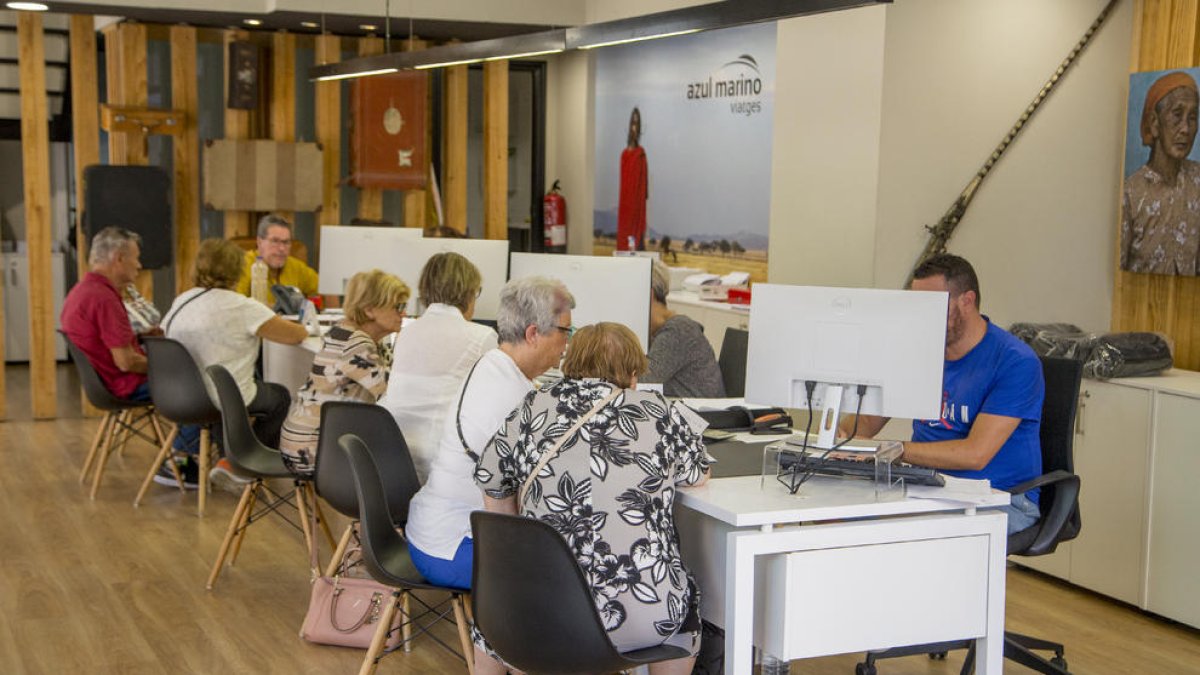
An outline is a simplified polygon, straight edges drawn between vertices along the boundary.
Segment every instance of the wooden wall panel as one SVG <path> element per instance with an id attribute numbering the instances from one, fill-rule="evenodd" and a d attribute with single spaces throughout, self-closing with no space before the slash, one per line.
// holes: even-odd
<path id="1" fill-rule="evenodd" d="M 435 223 L 429 223 L 427 218 L 430 190 L 409 190 L 404 192 L 404 226 L 409 227 L 419 227 L 423 228 Z M 404 51 L 414 51 L 426 49 L 428 45 L 426 41 L 411 37 L 403 42 Z M 432 139 L 432 124 L 426 123 L 426 147 L 431 149 Z M 432 152 L 426 152 L 426 173 L 428 176 Z M 426 119 L 430 120 L 429 107 L 429 101 L 427 101 Z"/>
<path id="2" fill-rule="evenodd" d="M 42 15 L 32 12 L 17 12 L 18 54 L 20 82 L 22 166 L 24 179 L 23 190 L 29 276 L 30 356 L 30 374 L 33 418 L 38 419 L 56 417 L 56 370 L 54 336 L 55 318 L 51 264 L 51 223 L 49 141 Z"/>
<path id="3" fill-rule="evenodd" d="M 310 260 L 319 261 L 320 225 L 337 225 L 342 223 L 340 195 L 341 169 L 341 90 L 342 80 L 315 83 L 316 130 L 317 142 L 322 145 L 323 167 L 323 205 L 318 217 L 318 227 L 314 237 L 315 250 L 310 253 Z M 316 63 L 321 64 L 340 62 L 341 38 L 335 35 L 321 35 L 316 38 Z"/>
<path id="4" fill-rule="evenodd" d="M 87 260 L 89 243 L 85 232 L 83 206 L 85 202 L 84 170 L 89 166 L 100 163 L 99 128 L 99 104 L 97 50 L 93 15 L 71 15 L 69 22 L 69 51 L 72 106 L 72 119 L 74 170 L 75 181 L 77 268 L 78 278 L 82 278 L 89 268 Z M 80 396 L 84 416 L 94 417 L 101 415 L 100 411 L 92 406 L 85 396 Z"/>
<path id="5" fill-rule="evenodd" d="M 229 73 L 230 69 L 228 61 L 229 43 L 250 39 L 247 31 L 231 29 L 223 32 L 223 69 L 225 81 L 223 95 L 226 100 L 224 138 L 234 140 L 251 138 L 252 120 L 252 111 L 228 108 Z M 226 238 L 254 236 L 254 226 L 251 213 L 238 211 L 225 211 L 224 216 L 224 229 Z"/>
<path id="6" fill-rule="evenodd" d="M 358 206 L 358 216 L 365 219 L 378 220 L 383 219 L 383 190 L 379 188 L 362 188 L 359 193 Z M 366 37 L 358 39 L 358 56 L 371 56 L 384 53 L 385 44 L 383 38 L 373 37 Z"/>
<path id="7" fill-rule="evenodd" d="M 1200 370 L 1200 302 L 1196 297 L 1200 290 L 1200 278 L 1127 273 L 1116 265 L 1113 298 L 1112 329 L 1116 331 L 1158 331 L 1164 333 L 1173 341 L 1175 348 L 1175 366 L 1191 370 Z M 1130 70 L 1134 72 L 1191 67 L 1200 64 L 1200 9 L 1196 0 L 1140 0 L 1135 6 L 1134 31 Z"/>
<path id="8" fill-rule="evenodd" d="M 443 141 L 444 145 L 442 174 L 443 178 L 442 190 L 445 225 L 460 232 L 467 232 L 468 83 L 468 67 L 464 65 L 444 68 L 444 110 Z"/>
<path id="9" fill-rule="evenodd" d="M 273 140 L 283 142 L 294 142 L 296 122 L 296 91 L 294 74 L 295 66 L 296 35 L 281 30 L 272 36 L 270 107 L 270 136 Z M 294 223 L 293 212 L 281 211 L 280 215 Z"/>
<path id="10" fill-rule="evenodd" d="M 172 71 L 171 82 L 171 108 L 184 112 L 184 128 L 172 139 L 173 153 L 174 206 L 176 229 L 175 270 L 175 294 L 193 287 L 195 260 L 200 240 L 200 153 L 198 131 L 197 31 L 194 27 L 179 25 L 170 27 L 170 40 Z"/>
<path id="11" fill-rule="evenodd" d="M 484 122 L 483 157 L 484 189 L 484 239 L 506 240 L 508 236 L 508 143 L 509 121 L 509 71 L 508 60 L 484 62 L 484 103 L 483 108 Z"/>

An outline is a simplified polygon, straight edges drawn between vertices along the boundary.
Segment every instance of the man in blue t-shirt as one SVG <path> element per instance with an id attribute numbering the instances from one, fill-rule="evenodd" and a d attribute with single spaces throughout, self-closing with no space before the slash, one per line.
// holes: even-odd
<path id="1" fill-rule="evenodd" d="M 977 276 L 969 262 L 959 256 L 939 254 L 922 263 L 914 272 L 913 290 L 949 292 L 941 419 L 913 421 L 912 440 L 904 444 L 904 462 L 936 468 L 953 476 L 990 479 L 993 488 L 1006 490 L 1041 474 L 1040 420 L 1045 388 L 1040 362 L 1030 347 L 996 325 L 980 312 L 980 294 Z M 1039 518 L 1037 489 L 1013 497 L 1007 508 L 1009 533 L 1028 528 Z M 882 428 L 887 419 L 864 416 L 859 425 L 860 435 L 872 436 Z"/>

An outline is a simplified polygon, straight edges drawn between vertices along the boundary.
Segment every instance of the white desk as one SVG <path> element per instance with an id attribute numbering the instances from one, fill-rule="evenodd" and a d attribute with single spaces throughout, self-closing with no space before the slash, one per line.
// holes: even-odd
<path id="1" fill-rule="evenodd" d="M 666 305 L 672 310 L 686 315 L 700 323 L 704 328 L 705 336 L 713 347 L 715 354 L 719 355 L 722 346 L 726 328 L 730 327 L 747 330 L 749 318 L 749 305 L 732 305 L 726 302 L 702 300 L 694 292 L 681 290 L 669 292 Z"/>
<path id="2" fill-rule="evenodd" d="M 795 497 L 775 482 L 762 489 L 758 475 L 711 479 L 705 486 L 680 490 L 675 511 L 684 560 L 701 586 L 701 616 L 726 629 L 726 674 L 750 675 L 754 643 L 780 658 L 791 659 L 969 638 L 978 639 L 977 674 L 1002 673 L 1005 582 L 1006 517 L 1002 512 L 969 510 L 957 502 L 909 499 L 876 503 L 872 483 L 813 477 Z M 1008 503 L 1007 493 L 994 492 L 987 505 Z"/>
<path id="3" fill-rule="evenodd" d="M 322 337 L 309 336 L 300 345 L 287 345 L 266 340 L 262 340 L 263 358 L 263 381 L 277 383 L 285 386 L 293 397 L 304 384 L 311 369 L 314 358 L 323 346 Z"/>

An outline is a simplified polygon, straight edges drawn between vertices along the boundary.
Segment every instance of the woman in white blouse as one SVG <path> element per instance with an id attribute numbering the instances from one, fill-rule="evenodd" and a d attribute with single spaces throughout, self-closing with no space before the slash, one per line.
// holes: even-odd
<path id="1" fill-rule="evenodd" d="M 471 367 L 484 353 L 497 347 L 497 333 L 490 328 L 471 322 L 482 285 L 482 277 L 477 267 L 463 256 L 451 251 L 432 256 L 423 269 L 418 282 L 418 295 L 425 308 L 420 318 L 404 328 L 396 340 L 388 389 L 378 403 L 392 413 L 404 435 L 420 480 L 424 484 L 441 438 L 446 412 Z"/>

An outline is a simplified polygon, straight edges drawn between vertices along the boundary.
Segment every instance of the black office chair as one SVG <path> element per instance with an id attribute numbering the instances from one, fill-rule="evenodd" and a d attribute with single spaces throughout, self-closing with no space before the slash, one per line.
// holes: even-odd
<path id="1" fill-rule="evenodd" d="M 162 444 L 163 434 L 156 416 L 154 403 L 150 401 L 132 401 L 114 396 L 105 385 L 83 351 L 71 341 L 63 331 L 59 330 L 67 345 L 70 356 L 75 365 L 86 397 L 92 406 L 105 413 L 94 437 L 80 474 L 79 481 L 83 483 L 92 471 L 90 498 L 94 500 L 111 454 L 124 446 L 131 436 L 137 436 L 157 447 Z M 146 431 L 148 427 L 153 433 L 153 437 Z M 182 482 L 182 477 L 177 475 L 178 479 Z"/>
<path id="2" fill-rule="evenodd" d="M 726 329 L 718 360 L 726 396 L 737 398 L 744 397 L 748 340 L 748 331 L 731 327 Z"/>
<path id="3" fill-rule="evenodd" d="M 354 534 L 359 516 L 358 498 L 349 462 L 338 443 L 341 436 L 352 433 L 358 436 L 371 450 L 385 490 L 385 495 L 394 525 L 401 528 L 407 523 L 409 502 L 420 486 L 405 439 L 394 418 L 389 411 L 377 405 L 358 402 L 326 402 L 321 409 L 320 438 L 316 459 L 314 484 L 317 494 L 334 509 L 352 520 L 343 534 L 325 575 L 333 575 Z"/>
<path id="4" fill-rule="evenodd" d="M 687 657 L 688 651 L 679 647 L 663 645 L 622 653 L 617 651 L 607 635 L 594 602 L 591 588 L 563 537 L 550 525 L 535 519 L 476 510 L 471 516 L 474 545 L 472 600 L 476 624 L 492 648 L 506 663 L 532 675 L 540 673 L 601 674 L 631 669 L 641 665 Z"/>
<path id="5" fill-rule="evenodd" d="M 339 440 L 339 445 L 351 468 L 358 502 L 362 549 L 362 561 L 369 574 L 377 581 L 395 589 L 378 622 L 377 628 L 360 670 L 360 675 L 374 673 L 380 659 L 385 655 L 384 647 L 389 637 L 397 608 L 403 607 L 406 595 L 423 607 L 419 616 L 413 616 L 404 606 L 403 643 L 406 647 L 411 644 L 411 628 L 416 628 L 452 653 L 459 654 L 430 630 L 437 621 L 447 618 L 447 611 L 440 609 L 441 605 L 430 605 L 410 591 L 417 590 L 443 591 L 449 594 L 449 602 L 457 625 L 463 659 L 473 672 L 473 647 L 469 634 L 463 598 L 464 590 L 437 586 L 427 582 L 414 566 L 405 540 L 396 529 L 389 500 L 377 466 L 380 456 L 389 450 L 370 447 L 354 434 L 345 434 Z M 423 625 L 418 622 L 425 616 L 432 616 L 432 620 Z"/>
<path id="6" fill-rule="evenodd" d="M 234 472 L 251 480 L 247 483 L 232 517 L 206 585 L 207 590 L 212 590 L 228 554 L 230 566 L 234 563 L 239 552 L 247 529 L 252 523 L 271 513 L 278 515 L 291 525 L 302 531 L 308 551 L 313 549 L 315 533 L 310 531 L 307 508 L 317 508 L 311 481 L 299 478 L 285 467 L 279 451 L 262 444 L 252 430 L 244 401 L 237 384 L 227 369 L 218 364 L 205 369 L 217 391 L 223 423 L 222 427 L 226 456 Z M 276 493 L 266 482 L 271 479 L 288 479 L 293 482 L 295 502 L 289 496 Z M 287 507 L 297 508 L 299 524 L 294 523 L 281 509 Z M 255 508 L 260 498 L 263 502 L 262 509 L 255 513 Z M 326 528 L 326 537 L 333 548 L 332 537 Z"/>
<path id="7" fill-rule="evenodd" d="M 1073 447 L 1075 420 L 1082 375 L 1082 363 L 1074 360 L 1040 356 L 1045 384 L 1045 394 L 1040 431 L 1043 474 L 1008 490 L 1015 495 L 1040 487 L 1039 505 L 1041 516 L 1035 525 L 1008 536 L 1007 551 L 1009 555 L 1038 556 L 1053 553 L 1058 544 L 1075 538 L 1081 530 L 1081 518 L 1078 507 L 1080 480 L 1073 470 Z M 1063 644 L 1005 631 L 1004 656 L 1033 670 L 1050 675 L 1068 675 Z M 925 653 L 941 658 L 948 649 L 968 648 L 968 653 L 961 670 L 962 675 L 974 672 L 975 640 L 888 649 L 868 654 L 864 662 L 857 664 L 856 675 L 876 675 L 875 660 Z M 1054 651 L 1054 656 L 1046 660 L 1032 651 Z"/>
<path id="8" fill-rule="evenodd" d="M 166 337 L 147 337 L 142 339 L 147 352 L 149 386 L 158 413 L 173 423 L 174 427 L 163 443 L 134 500 L 135 508 L 139 505 L 159 468 L 173 454 L 173 444 L 182 425 L 200 425 L 198 515 L 204 515 L 208 484 L 208 471 L 212 454 L 211 427 L 221 423 L 220 412 L 210 398 L 200 371 L 191 355 L 180 342 Z M 185 488 L 180 480 L 180 490 Z"/>

